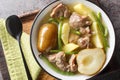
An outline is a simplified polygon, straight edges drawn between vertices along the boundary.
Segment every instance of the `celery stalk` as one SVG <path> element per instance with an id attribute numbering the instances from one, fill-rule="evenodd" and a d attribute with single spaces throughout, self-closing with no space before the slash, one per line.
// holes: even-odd
<path id="1" fill-rule="evenodd" d="M 49 18 L 48 23 L 52 23 L 59 24 L 58 20 L 54 18 Z"/>
<path id="2" fill-rule="evenodd" d="M 102 19 L 101 13 L 99 11 L 97 14 L 99 20 L 101 21 Z"/>
<path id="3" fill-rule="evenodd" d="M 51 53 L 56 53 L 60 52 L 60 50 L 50 50 Z"/>
<path id="4" fill-rule="evenodd" d="M 103 24 L 104 30 L 104 34 L 106 38 L 108 35 L 108 31 L 107 27 Z M 100 12 L 99 11 L 97 15 L 99 20 L 102 24 L 102 17 Z"/>
<path id="5" fill-rule="evenodd" d="M 63 22 L 61 21 L 60 20 L 58 27 L 58 49 L 61 50 L 62 50 L 62 44 L 61 35 Z"/>
<path id="6" fill-rule="evenodd" d="M 78 35 L 81 35 L 80 31 L 79 31 L 72 29 L 71 28 L 71 32 Z"/>
<path id="7" fill-rule="evenodd" d="M 77 51 L 73 51 L 71 52 L 64 52 L 67 54 L 71 54 L 69 55 L 73 54 L 77 54 L 79 52 Z"/>

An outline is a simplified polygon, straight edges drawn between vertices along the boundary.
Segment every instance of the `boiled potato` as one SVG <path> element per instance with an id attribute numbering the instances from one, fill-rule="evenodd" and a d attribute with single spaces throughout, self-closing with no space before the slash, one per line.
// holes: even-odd
<path id="1" fill-rule="evenodd" d="M 55 47 L 56 46 L 57 38 L 57 31 L 58 29 L 56 25 L 51 23 L 45 23 L 47 24 L 43 24 L 40 28 L 39 32 L 38 33 L 38 41 L 37 46 L 39 51 L 42 52 L 50 50 L 50 49 Z"/>
<path id="2" fill-rule="evenodd" d="M 103 50 L 104 49 L 99 48 L 95 48 L 93 49 L 85 49 L 79 52 L 76 59 L 77 61 L 78 66 L 78 70 L 81 74 L 92 75 L 98 72 L 102 67 L 105 62 L 106 58 L 106 56 Z"/>

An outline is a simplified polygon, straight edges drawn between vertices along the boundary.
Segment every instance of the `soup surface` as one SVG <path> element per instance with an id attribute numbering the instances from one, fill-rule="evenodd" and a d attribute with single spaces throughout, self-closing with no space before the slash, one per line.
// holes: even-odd
<path id="1" fill-rule="evenodd" d="M 105 24 L 102 19 L 102 16 L 100 12 L 95 12 L 91 9 L 83 4 L 79 3 L 72 5 L 66 5 L 62 3 L 60 3 L 54 7 L 45 17 L 42 21 L 39 29 L 37 42 L 37 46 L 38 50 L 41 54 L 40 55 L 43 60 L 53 69 L 57 72 L 70 75 L 71 74 L 76 74 L 93 75 L 97 73 L 103 66 L 106 60 L 106 54 L 105 54 L 108 47 L 108 32 L 107 27 L 103 24 Z"/>

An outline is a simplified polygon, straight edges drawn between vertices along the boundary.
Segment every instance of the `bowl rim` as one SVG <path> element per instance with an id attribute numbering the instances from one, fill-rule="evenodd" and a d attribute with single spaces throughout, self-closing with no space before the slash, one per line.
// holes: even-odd
<path id="1" fill-rule="evenodd" d="M 35 60 L 42 69 L 47 73 L 55 78 L 59 80 L 63 80 L 49 73 L 49 71 L 48 71 L 42 67 L 40 63 L 39 64 L 38 60 L 35 55 L 32 45 L 32 34 L 33 28 L 35 24 L 35 21 L 36 23 L 38 16 L 39 18 L 39 14 L 40 16 L 42 12 L 48 7 L 54 3 L 59 1 L 61 0 L 56 0 L 51 2 L 47 5 L 41 10 L 39 12 L 34 19 L 31 29 L 30 34 L 30 46 L 33 56 Z M 111 60 L 113 56 L 113 54 L 115 50 L 116 40 L 116 36 L 114 27 L 113 22 L 112 22 L 110 17 L 109 17 L 107 12 L 103 9 L 101 8 L 102 7 L 90 1 L 86 0 L 87 1 L 93 4 L 98 7 L 102 10 L 103 10 L 103 11 L 105 14 L 109 19 L 112 25 L 113 29 L 114 33 L 113 31 L 115 40 L 114 47 L 114 48 L 110 59 L 106 66 L 102 69 L 102 71 L 107 67 L 108 63 L 110 63 Z M 90 77 L 91 78 L 97 75 L 92 75 L 94 76 Z M 101 71 L 100 70 L 100 72 L 101 72 Z"/>

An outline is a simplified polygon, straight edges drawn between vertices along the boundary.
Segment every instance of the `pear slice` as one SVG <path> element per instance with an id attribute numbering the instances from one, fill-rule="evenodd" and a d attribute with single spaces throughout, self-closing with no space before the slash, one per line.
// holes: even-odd
<path id="1" fill-rule="evenodd" d="M 65 23 L 63 23 L 62 31 L 61 38 L 63 42 L 65 45 L 68 44 L 68 40 L 70 29 L 69 25 L 66 21 Z"/>
<path id="2" fill-rule="evenodd" d="M 99 48 L 96 48 L 92 49 L 85 49 L 79 52 L 76 59 L 77 61 L 78 67 L 78 71 L 82 74 L 88 75 L 92 75 L 98 72 L 103 66 L 105 62 L 106 58 L 106 56 L 103 50 L 104 49 Z"/>
<path id="3" fill-rule="evenodd" d="M 97 22 L 93 22 L 92 26 L 91 27 L 92 31 L 96 33 L 93 35 L 92 34 L 91 40 L 95 46 L 95 47 L 99 48 L 103 48 L 103 42 L 102 44 L 101 34 L 99 30 L 99 28 Z"/>
<path id="4" fill-rule="evenodd" d="M 72 43 L 69 43 L 64 46 L 63 47 L 63 51 L 66 52 L 71 52 L 80 47 L 76 44 Z"/>
<path id="5" fill-rule="evenodd" d="M 96 21 L 92 13 L 93 13 L 92 9 L 85 5 L 81 3 L 77 4 L 73 7 L 74 11 L 80 14 L 81 15 L 89 16 L 92 21 Z"/>

